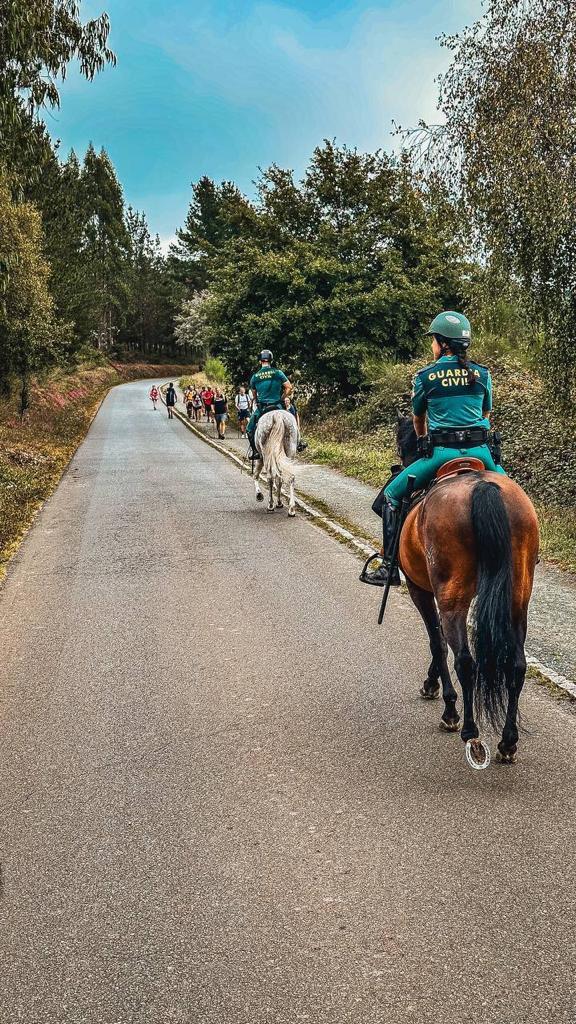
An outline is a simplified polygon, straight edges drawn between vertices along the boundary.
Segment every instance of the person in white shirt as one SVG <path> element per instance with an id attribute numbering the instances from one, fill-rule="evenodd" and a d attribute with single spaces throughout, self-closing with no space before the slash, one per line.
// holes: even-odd
<path id="1" fill-rule="evenodd" d="M 251 402 L 244 386 L 240 386 L 239 390 L 235 397 L 235 404 L 237 411 L 239 428 L 242 436 L 245 435 L 247 423 L 250 415 Z"/>

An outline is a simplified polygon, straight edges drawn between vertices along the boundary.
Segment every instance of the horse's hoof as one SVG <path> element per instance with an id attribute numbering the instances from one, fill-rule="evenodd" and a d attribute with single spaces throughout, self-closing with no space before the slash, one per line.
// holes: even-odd
<path id="1" fill-rule="evenodd" d="M 295 517 L 296 515 L 296 510 L 293 508 L 289 508 L 288 513 L 289 517 Z"/>
<path id="2" fill-rule="evenodd" d="M 489 766 L 491 761 L 490 751 L 488 745 L 484 743 L 478 737 L 467 741 L 465 747 L 465 756 L 467 761 L 471 768 L 478 771 L 486 770 Z"/>
<path id="3" fill-rule="evenodd" d="M 441 730 L 446 732 L 453 733 L 458 732 L 460 728 L 459 720 L 455 720 L 447 723 L 444 719 L 440 719 L 439 726 Z"/>
<path id="4" fill-rule="evenodd" d="M 440 686 L 438 685 L 433 689 L 428 689 L 425 683 L 419 691 L 422 698 L 426 700 L 435 700 L 439 698 L 440 692 Z"/>
<path id="5" fill-rule="evenodd" d="M 284 504 L 281 502 L 280 502 L 276 504 L 276 508 L 279 509 L 280 509 L 284 508 Z"/>
<path id="6" fill-rule="evenodd" d="M 261 493 L 257 493 L 256 495 L 256 499 L 258 502 L 262 502 L 264 499 L 264 495 Z"/>
<path id="7" fill-rule="evenodd" d="M 503 753 L 499 750 L 496 752 L 495 761 L 503 765 L 512 765 L 516 763 L 516 752 L 509 752 Z"/>
<path id="8" fill-rule="evenodd" d="M 268 514 L 269 513 L 273 513 L 275 511 L 274 506 L 268 506 L 266 510 Z"/>

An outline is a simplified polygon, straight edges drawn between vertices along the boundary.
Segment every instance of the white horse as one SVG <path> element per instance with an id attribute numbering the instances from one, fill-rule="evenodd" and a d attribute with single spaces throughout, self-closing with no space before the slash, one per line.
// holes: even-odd
<path id="1" fill-rule="evenodd" d="M 256 464 L 254 481 L 257 501 L 263 501 L 264 497 L 258 481 L 263 471 L 267 475 L 269 494 L 267 512 L 273 512 L 275 508 L 282 508 L 282 484 L 289 486 L 289 516 L 295 516 L 295 495 L 294 491 L 295 475 L 290 460 L 295 457 L 298 438 L 296 418 L 290 413 L 283 410 L 274 410 L 262 415 L 258 422 L 255 435 L 255 442 L 261 457 Z M 274 502 L 274 490 L 276 490 L 276 502 Z"/>

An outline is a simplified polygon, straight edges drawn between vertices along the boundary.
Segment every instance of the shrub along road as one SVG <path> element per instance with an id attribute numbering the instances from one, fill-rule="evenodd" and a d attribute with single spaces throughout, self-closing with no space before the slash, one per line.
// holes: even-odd
<path id="1" fill-rule="evenodd" d="M 2 1024 L 168 1024 L 292 1024 L 303 1020 L 321 1024 L 533 1024 L 574 1021 L 575 897 L 570 871 L 576 809 L 576 718 L 528 684 L 523 706 L 525 726 L 518 765 L 475 774 L 465 765 L 461 740 L 438 732 L 439 705 L 420 702 L 416 693 L 428 660 L 421 627 L 406 597 L 394 594 L 385 630 L 376 628 L 374 593 L 356 583 L 357 561 L 349 551 L 301 517 L 269 516 L 254 501 L 250 480 L 176 421 L 150 409 L 146 384 L 129 384 L 111 391 L 57 490 L 43 510 L 10 569 L 0 600 L 2 644 L 0 786 Z"/>

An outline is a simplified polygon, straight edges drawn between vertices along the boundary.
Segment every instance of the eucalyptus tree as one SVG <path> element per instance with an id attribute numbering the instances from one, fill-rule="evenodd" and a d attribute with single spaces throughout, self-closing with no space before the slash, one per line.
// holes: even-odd
<path id="1" fill-rule="evenodd" d="M 161 352 L 174 347 L 174 316 L 182 298 L 182 287 L 169 273 L 158 236 L 152 237 L 145 215 L 128 206 L 125 216 L 125 221 L 128 241 L 125 277 L 127 292 L 127 298 L 123 321 L 119 335 L 120 344 L 143 351 Z"/>
<path id="2" fill-rule="evenodd" d="M 506 289 L 509 280 L 513 294 L 521 292 L 527 327 L 533 338 L 543 341 L 539 358 L 558 396 L 570 402 L 576 383 L 576 337 L 573 326 L 576 315 L 576 208 L 573 201 L 576 187 L 576 7 L 573 0 L 487 0 L 483 17 L 462 32 L 442 40 L 453 56 L 450 66 L 440 83 L 439 106 L 444 122 L 436 127 L 422 123 L 415 132 L 408 133 L 411 146 L 445 179 L 453 195 L 460 200 L 497 289 Z"/>
<path id="3" fill-rule="evenodd" d="M 174 335 L 176 345 L 194 362 L 198 362 L 202 367 L 209 355 L 210 339 L 210 333 L 207 314 L 207 305 L 209 301 L 209 293 L 206 289 L 197 292 L 190 298 L 183 301 L 180 310 L 175 316 L 175 326 Z"/>
<path id="4" fill-rule="evenodd" d="M 40 154 L 50 149 L 50 142 L 39 114 L 42 109 L 58 107 L 60 102 L 59 83 L 65 79 L 70 62 L 76 61 L 83 76 L 90 80 L 108 63 L 114 64 L 116 58 L 107 44 L 110 26 L 108 16 L 104 14 L 83 22 L 80 15 L 80 4 L 73 0 L 36 0 L 32 3 L 24 3 L 20 0 L 0 0 L 0 126 L 0 159 L 10 166 L 13 159 L 18 159 L 21 171 L 28 178 L 37 175 Z"/>

